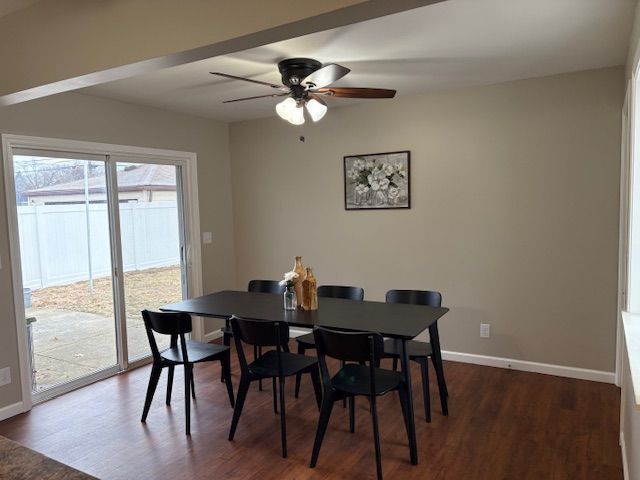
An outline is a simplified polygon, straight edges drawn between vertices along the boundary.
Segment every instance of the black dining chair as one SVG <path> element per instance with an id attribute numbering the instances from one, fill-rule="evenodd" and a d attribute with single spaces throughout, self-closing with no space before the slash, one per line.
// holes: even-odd
<path id="1" fill-rule="evenodd" d="M 285 403 L 284 391 L 285 378 L 299 373 L 310 374 L 313 382 L 316 399 L 319 409 L 321 401 L 321 391 L 317 359 L 284 351 L 283 345 L 289 341 L 289 328 L 287 323 L 245 319 L 233 316 L 230 321 L 239 361 L 241 372 L 240 382 L 229 435 L 229 441 L 233 440 L 238 423 L 251 381 L 270 378 L 279 380 L 279 395 L 281 430 L 282 454 L 283 458 L 287 457 Z M 244 352 L 243 344 L 255 346 L 276 348 L 267 351 L 250 363 L 247 362 Z M 277 410 L 276 400 L 274 396 L 274 410 Z"/>
<path id="2" fill-rule="evenodd" d="M 247 292 L 265 293 L 278 294 L 283 295 L 285 287 L 280 285 L 278 280 L 252 280 L 248 283 Z M 223 337 L 223 344 L 229 346 L 230 346 L 230 340 L 233 335 L 231 328 L 228 322 L 222 329 Z"/>
<path id="3" fill-rule="evenodd" d="M 349 299 L 347 300 L 362 301 L 364 298 L 364 289 L 359 287 L 326 285 L 318 287 L 317 291 L 318 297 Z M 313 332 L 296 337 L 297 347 L 297 353 L 301 354 L 305 354 L 306 350 L 311 349 L 315 349 L 315 341 Z M 295 386 L 295 398 L 299 398 L 300 382 L 301 378 L 297 375 Z"/>
<path id="4" fill-rule="evenodd" d="M 442 411 L 444 415 L 448 415 L 447 399 L 448 395 L 442 364 L 439 360 L 439 356 L 434 355 L 432 343 L 439 340 L 437 322 L 429 329 L 432 342 L 424 342 L 412 340 L 407 342 L 407 348 L 410 360 L 414 361 L 419 364 L 421 368 L 424 406 L 426 421 L 431 422 L 429 383 L 428 366 L 428 359 L 431 358 L 437 377 Z M 442 296 L 439 292 L 433 291 L 407 290 L 391 290 L 386 293 L 386 302 L 440 307 L 442 302 Z M 396 370 L 402 352 L 400 341 L 392 339 L 385 340 L 383 358 L 393 358 L 393 369 Z"/>
<path id="5" fill-rule="evenodd" d="M 285 287 L 280 285 L 279 281 L 273 280 L 251 280 L 248 284 L 247 292 L 278 294 L 283 295 Z M 223 344 L 229 346 L 230 346 L 230 340 L 233 335 L 229 322 L 227 320 L 225 327 L 222 328 L 223 338 Z M 254 359 L 258 357 L 260 353 L 259 351 L 259 347 L 254 347 Z M 259 390 L 262 390 L 262 382 L 260 380 L 259 384 Z M 225 381 L 222 377 L 220 381 Z"/>
<path id="6" fill-rule="evenodd" d="M 401 373 L 395 371 L 376 368 L 384 348 L 384 340 L 380 334 L 368 332 L 344 332 L 317 327 L 313 330 L 323 386 L 323 394 L 320 415 L 311 458 L 310 467 L 315 468 L 334 403 L 347 398 L 349 403 L 350 432 L 355 432 L 354 412 L 354 396 L 365 396 L 369 399 L 372 421 L 376 460 L 377 479 L 383 479 L 382 472 L 379 431 L 376 398 L 392 391 L 398 391 L 406 431 L 409 436 L 409 399 L 407 386 Z M 335 375 L 331 376 L 327 367 L 326 356 L 346 362 Z"/>
<path id="7" fill-rule="evenodd" d="M 226 346 L 186 340 L 184 336 L 192 331 L 192 323 L 190 315 L 183 313 L 163 313 L 144 310 L 142 315 L 153 358 L 153 362 L 142 415 L 141 421 L 145 423 L 163 367 L 168 367 L 168 376 L 166 398 L 166 404 L 170 406 L 173 380 L 175 366 L 180 365 L 184 366 L 186 434 L 190 436 L 190 394 L 195 399 L 195 385 L 193 373 L 193 368 L 195 363 L 211 361 L 220 361 L 231 406 L 235 405 L 230 370 L 230 348 Z M 170 336 L 170 346 L 160 352 L 153 332 Z"/>

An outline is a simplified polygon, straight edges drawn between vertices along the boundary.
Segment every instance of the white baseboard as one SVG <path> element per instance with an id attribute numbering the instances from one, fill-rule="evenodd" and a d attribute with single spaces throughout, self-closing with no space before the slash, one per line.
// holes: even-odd
<path id="1" fill-rule="evenodd" d="M 223 336 L 221 329 L 206 333 L 203 340 L 205 342 L 210 342 L 214 340 Z M 311 330 L 307 330 L 295 328 L 290 328 L 290 336 L 293 338 L 311 332 Z"/>
<path id="2" fill-rule="evenodd" d="M 24 404 L 21 400 L 21 402 L 17 402 L 13 404 L 0 408 L 0 421 L 4 420 L 11 417 L 27 411 L 25 408 Z"/>
<path id="3" fill-rule="evenodd" d="M 620 435 L 619 442 L 621 450 L 623 468 L 624 480 L 630 480 L 629 473 L 627 453 L 624 432 L 620 430 Z"/>
<path id="4" fill-rule="evenodd" d="M 615 373 L 611 372 L 601 371 L 543 363 L 489 356 L 457 352 L 446 351 L 442 351 L 442 355 L 443 359 L 465 363 L 531 372 L 578 379 L 594 381 L 613 384 L 615 380 Z"/>
<path id="5" fill-rule="evenodd" d="M 203 341 L 208 343 L 223 336 L 221 329 L 218 329 L 204 334 L 204 336 Z"/>
<path id="6" fill-rule="evenodd" d="M 529 372 L 546 374 L 563 377 L 594 381 L 613 384 L 615 381 L 615 373 L 588 369 L 520 360 L 482 355 L 448 351 L 442 351 L 442 355 L 443 359 L 453 361 L 522 371 Z M 290 328 L 290 336 L 293 338 L 310 332 L 311 330 L 296 328 Z"/>
<path id="7" fill-rule="evenodd" d="M 306 329 L 296 328 L 290 328 L 290 337 L 293 338 L 309 333 L 313 330 L 309 329 L 305 330 Z"/>

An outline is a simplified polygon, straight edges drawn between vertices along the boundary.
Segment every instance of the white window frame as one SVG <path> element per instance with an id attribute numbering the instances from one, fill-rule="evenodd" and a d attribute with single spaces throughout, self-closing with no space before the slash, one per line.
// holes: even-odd
<path id="1" fill-rule="evenodd" d="M 19 360 L 22 400 L 21 412 L 30 410 L 33 404 L 30 365 L 27 348 L 27 336 L 24 303 L 22 292 L 22 276 L 13 162 L 13 149 L 49 150 L 83 154 L 92 154 L 130 161 L 137 161 L 180 165 L 183 179 L 183 199 L 185 251 L 188 275 L 188 297 L 202 296 L 202 271 L 197 173 L 197 154 L 188 152 L 142 147 L 10 134 L 2 134 L 2 149 L 4 162 L 4 178 L 13 292 Z M 129 364 L 126 352 L 120 352 L 118 368 L 111 368 L 91 375 L 80 381 L 69 382 L 67 391 L 103 378 L 112 374 L 148 363 L 148 359 Z M 197 340 L 204 339 L 204 325 L 202 317 L 194 317 L 192 337 Z M 118 274 L 121 270 L 121 258 L 112 258 L 112 275 L 118 289 L 123 289 L 121 278 Z M 117 207 L 111 213 L 114 219 L 115 230 L 112 234 L 119 245 L 120 241 L 119 225 Z M 109 160 L 107 167 L 113 169 L 110 177 L 114 179 L 115 163 Z M 115 304 L 113 308 L 125 308 Z M 113 257 L 119 257 L 119 250 Z M 56 396 L 64 392 L 56 391 Z M 121 314 L 121 323 L 125 321 Z M 40 402 L 47 398 L 39 398 Z"/>

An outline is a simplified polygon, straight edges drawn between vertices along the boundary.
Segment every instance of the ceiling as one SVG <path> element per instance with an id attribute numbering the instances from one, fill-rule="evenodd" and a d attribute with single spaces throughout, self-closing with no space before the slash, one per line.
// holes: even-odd
<path id="1" fill-rule="evenodd" d="M 333 85 L 340 86 L 395 88 L 400 95 L 506 81 L 625 64 L 636 0 L 448 0 L 441 3 L 235 53 L 84 89 L 84 93 L 230 122 L 276 115 L 273 106 L 280 100 L 271 98 L 226 104 L 222 100 L 272 93 L 268 87 L 210 76 L 209 71 L 218 71 L 268 82 L 280 83 L 276 62 L 291 57 L 311 57 L 326 63 L 340 63 L 353 71 Z M 352 100 L 329 98 L 330 108 L 353 103 L 390 100 Z"/>

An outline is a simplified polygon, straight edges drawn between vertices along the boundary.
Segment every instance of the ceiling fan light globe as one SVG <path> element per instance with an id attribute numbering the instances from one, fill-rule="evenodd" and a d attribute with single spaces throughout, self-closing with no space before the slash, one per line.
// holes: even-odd
<path id="1" fill-rule="evenodd" d="M 312 99 L 307 102 L 306 107 L 311 118 L 315 123 L 323 118 L 327 111 L 327 106 L 323 104 L 315 99 Z"/>
<path id="2" fill-rule="evenodd" d="M 305 123 L 304 112 L 304 110 L 302 106 L 297 106 L 292 112 L 290 116 L 287 120 L 292 124 L 295 125 L 301 125 Z"/>
<path id="3" fill-rule="evenodd" d="M 278 115 L 283 119 L 290 122 L 293 115 L 297 107 L 296 101 L 293 98 L 289 97 L 276 105 L 276 111 Z"/>

